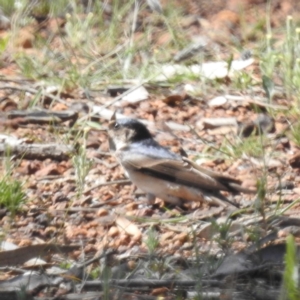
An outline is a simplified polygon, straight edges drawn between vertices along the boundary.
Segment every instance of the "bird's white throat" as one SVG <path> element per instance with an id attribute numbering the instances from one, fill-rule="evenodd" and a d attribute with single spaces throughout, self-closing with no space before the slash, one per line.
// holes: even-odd
<path id="1" fill-rule="evenodd" d="M 123 148 L 127 145 L 124 141 L 118 139 L 114 139 L 115 148 L 116 148 L 115 150 L 117 151 Z"/>

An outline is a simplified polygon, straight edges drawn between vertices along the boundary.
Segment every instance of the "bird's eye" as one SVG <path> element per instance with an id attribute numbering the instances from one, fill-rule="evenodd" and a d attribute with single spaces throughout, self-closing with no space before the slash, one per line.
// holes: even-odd
<path id="1" fill-rule="evenodd" d="M 115 130 L 116 129 L 119 128 L 120 124 L 119 126 L 119 123 L 116 122 L 114 125 Z"/>

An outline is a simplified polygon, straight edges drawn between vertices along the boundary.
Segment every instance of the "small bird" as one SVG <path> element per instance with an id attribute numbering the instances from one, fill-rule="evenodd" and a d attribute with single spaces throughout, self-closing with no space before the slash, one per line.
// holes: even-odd
<path id="1" fill-rule="evenodd" d="M 172 152 L 155 141 L 151 134 L 145 125 L 136 119 L 128 118 L 121 118 L 117 120 L 115 114 L 111 118 L 109 125 L 108 133 L 110 140 L 110 146 L 115 152 L 116 157 L 124 169 L 126 174 L 129 178 L 136 186 L 147 194 L 147 198 L 151 202 L 157 197 L 169 203 L 180 206 L 187 201 L 206 201 L 219 204 L 226 206 L 225 202 L 237 207 L 237 204 L 227 199 L 220 191 L 227 191 L 236 194 L 241 192 L 248 193 L 252 193 L 256 191 L 246 189 L 240 186 L 240 181 L 236 179 L 205 169 L 188 159 Z"/>

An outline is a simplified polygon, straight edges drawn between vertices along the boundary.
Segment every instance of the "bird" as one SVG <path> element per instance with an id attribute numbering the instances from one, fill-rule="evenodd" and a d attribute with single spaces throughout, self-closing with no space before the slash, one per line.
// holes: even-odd
<path id="1" fill-rule="evenodd" d="M 108 123 L 108 132 L 110 148 L 114 151 L 117 159 L 123 168 L 126 175 L 135 186 L 146 193 L 149 203 L 153 203 L 156 197 L 161 199 L 166 202 L 176 206 L 181 206 L 188 201 L 205 201 L 209 203 L 225 206 L 231 205 L 239 208 L 238 204 L 228 199 L 222 193 L 222 191 L 230 192 L 234 194 L 242 193 L 253 193 L 256 191 L 247 189 L 241 186 L 241 181 L 237 179 L 203 168 L 188 158 L 175 153 L 159 144 L 153 137 L 150 132 L 144 124 L 138 120 L 133 118 L 116 118 L 115 112 Z"/>

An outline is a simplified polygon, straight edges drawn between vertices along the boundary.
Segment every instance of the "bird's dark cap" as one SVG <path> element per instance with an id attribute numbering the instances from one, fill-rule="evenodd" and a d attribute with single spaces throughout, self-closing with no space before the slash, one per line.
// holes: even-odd
<path id="1" fill-rule="evenodd" d="M 130 130 L 131 130 L 131 141 L 136 142 L 151 138 L 153 137 L 145 125 L 141 122 L 135 119 L 129 118 L 119 118 L 121 119 L 112 118 L 109 125 L 109 129 L 115 132 L 126 128 Z"/>

